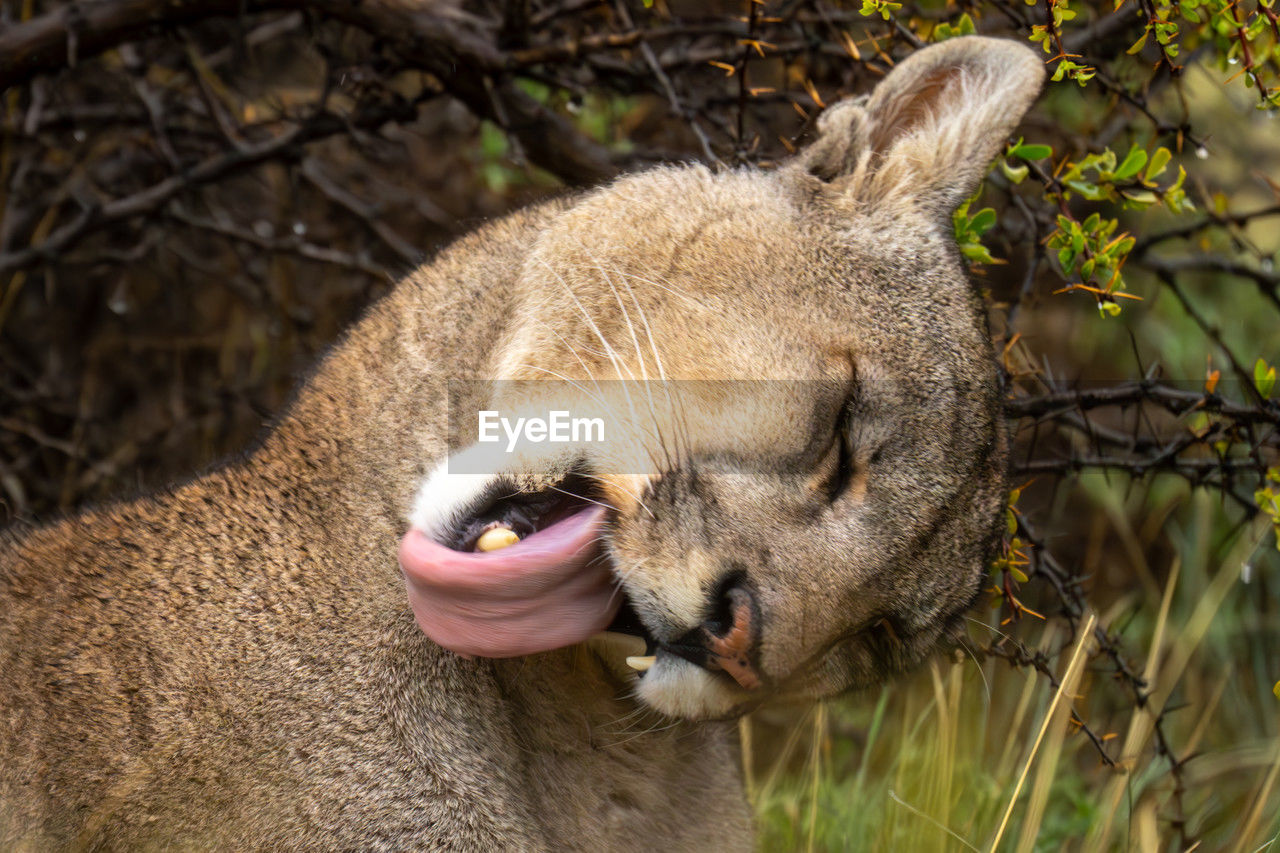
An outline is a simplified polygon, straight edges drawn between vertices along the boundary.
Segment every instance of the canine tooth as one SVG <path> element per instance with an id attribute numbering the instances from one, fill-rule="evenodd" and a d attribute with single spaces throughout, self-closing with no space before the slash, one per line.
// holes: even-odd
<path id="1" fill-rule="evenodd" d="M 649 656 L 627 656 L 626 661 L 627 665 L 640 672 L 646 671 L 652 667 L 656 660 L 656 656 L 651 655 Z"/>
<path id="2" fill-rule="evenodd" d="M 603 631 L 590 638 L 592 642 L 600 645 L 608 656 L 615 659 L 620 653 L 624 656 L 643 656 L 646 650 L 646 643 L 644 639 L 633 635 L 609 631 Z"/>
<path id="3" fill-rule="evenodd" d="M 476 541 L 476 551 L 487 552 L 508 547 L 520 541 L 520 537 L 513 529 L 502 527 L 495 527 L 483 533 Z"/>

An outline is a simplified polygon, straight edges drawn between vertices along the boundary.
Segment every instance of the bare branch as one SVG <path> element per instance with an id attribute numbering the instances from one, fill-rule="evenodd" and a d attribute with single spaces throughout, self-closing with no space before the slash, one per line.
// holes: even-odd
<path id="1" fill-rule="evenodd" d="M 389 46 L 406 65 L 432 73 L 477 115 L 497 122 L 517 138 L 533 162 L 572 184 L 596 183 L 611 178 L 619 171 L 608 152 L 578 131 L 568 120 L 549 110 L 518 88 L 506 73 L 520 66 L 495 49 L 487 31 L 439 3 L 416 4 L 402 0 L 365 0 L 359 4 L 335 0 L 157 0 L 102 0 L 89 4 L 70 4 L 0 33 L 0 91 L 38 74 L 54 71 L 138 37 L 202 19 L 247 13 L 305 8 L 363 30 Z"/>
<path id="2" fill-rule="evenodd" d="M 18 250 L 0 253 L 0 273 L 25 269 L 56 257 L 87 235 L 113 224 L 156 212 L 181 193 L 197 186 L 218 180 L 261 163 L 291 154 L 298 155 L 305 143 L 346 131 L 350 126 L 375 127 L 394 119 L 407 120 L 415 110 L 411 105 L 402 104 L 367 109 L 349 118 L 327 113 L 316 116 L 264 142 L 246 143 L 240 147 L 211 157 L 191 168 L 134 194 L 97 206 L 85 207 L 75 219 L 54 231 L 40 243 Z"/>

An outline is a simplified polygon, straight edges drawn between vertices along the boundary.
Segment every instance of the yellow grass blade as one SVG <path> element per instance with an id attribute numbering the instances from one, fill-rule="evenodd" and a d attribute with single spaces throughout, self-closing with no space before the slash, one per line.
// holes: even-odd
<path id="1" fill-rule="evenodd" d="M 1028 773 L 1046 733 L 1065 694 L 1069 695 L 1074 691 L 1087 656 L 1084 652 L 1091 644 L 1093 630 L 1097 620 L 1096 615 L 1091 613 L 1080 632 L 1070 660 L 1061 680 L 1022 770 L 1000 824 L 989 848 L 992 853 L 997 850 L 1020 794 Z"/>

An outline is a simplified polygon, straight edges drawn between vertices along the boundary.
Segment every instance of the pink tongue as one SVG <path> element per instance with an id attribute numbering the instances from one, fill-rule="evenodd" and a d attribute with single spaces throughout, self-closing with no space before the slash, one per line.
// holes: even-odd
<path id="1" fill-rule="evenodd" d="M 508 548 L 486 553 L 457 552 L 431 540 L 419 530 L 411 529 L 402 540 L 398 556 L 418 626 L 436 643 L 455 652 L 486 657 L 515 657 L 554 649 L 584 641 L 610 624 L 622 600 L 598 541 L 603 533 L 604 508 L 592 507 L 580 511 Z"/>

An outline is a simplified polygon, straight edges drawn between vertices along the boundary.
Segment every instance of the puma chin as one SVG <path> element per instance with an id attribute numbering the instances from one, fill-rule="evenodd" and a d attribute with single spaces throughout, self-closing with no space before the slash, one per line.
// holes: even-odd
<path id="1" fill-rule="evenodd" d="M 475 447 L 460 447 L 423 482 L 411 519 L 414 526 L 444 538 L 512 493 L 608 506 L 601 545 L 626 598 L 620 618 L 656 658 L 646 672 L 630 675 L 639 700 L 668 715 L 697 719 L 732 716 L 774 696 L 820 697 L 875 683 L 914 664 L 955 636 L 977 594 L 998 529 L 1005 494 L 1006 450 L 995 366 L 982 307 L 951 237 L 951 212 L 970 194 L 1038 89 L 1044 72 L 1035 54 L 998 42 L 963 39 L 918 53 L 899 65 L 869 98 L 842 102 L 824 112 L 815 144 L 773 173 L 673 166 L 626 178 L 569 204 L 537 239 L 521 266 L 499 341 L 479 390 L 458 409 L 549 409 L 564 405 L 564 396 L 618 382 L 617 398 L 605 402 L 618 438 L 608 444 L 521 452 L 486 474 L 455 473 Z"/>

